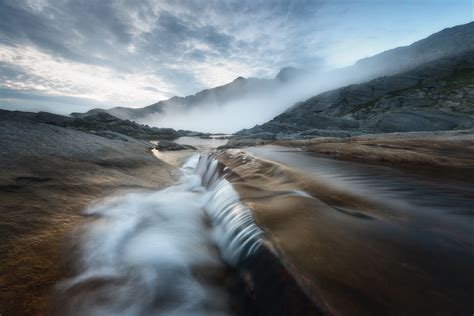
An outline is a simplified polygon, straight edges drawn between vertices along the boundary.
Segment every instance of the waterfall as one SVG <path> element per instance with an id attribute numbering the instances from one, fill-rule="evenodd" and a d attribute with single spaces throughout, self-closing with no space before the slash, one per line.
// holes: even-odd
<path id="1" fill-rule="evenodd" d="M 201 155 L 194 170 L 202 178 L 202 185 L 207 187 L 209 191 L 209 197 L 204 206 L 205 213 L 212 223 L 214 239 L 219 248 L 222 256 L 227 263 L 236 266 L 257 250 L 261 243 L 261 239 L 262 231 L 255 223 L 252 217 L 251 212 L 245 205 L 241 203 L 238 194 L 224 176 L 220 176 L 217 160 L 210 155 Z"/>

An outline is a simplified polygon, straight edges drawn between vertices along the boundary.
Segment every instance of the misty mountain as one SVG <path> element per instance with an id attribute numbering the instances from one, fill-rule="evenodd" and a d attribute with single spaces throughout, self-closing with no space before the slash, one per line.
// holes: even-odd
<path id="1" fill-rule="evenodd" d="M 243 130 L 237 133 L 243 135 L 265 133 L 270 133 L 284 137 L 292 137 L 337 136 L 346 136 L 364 133 L 398 132 L 449 130 L 474 128 L 474 51 L 460 55 L 444 58 L 426 63 L 412 70 L 397 75 L 380 77 L 362 84 L 355 84 L 323 93 L 297 104 L 268 122 L 250 129 Z"/>
<path id="2" fill-rule="evenodd" d="M 285 68 L 273 79 L 246 78 L 240 77 L 225 85 L 201 91 L 193 95 L 182 97 L 175 96 L 167 100 L 157 102 L 157 103 L 141 108 L 116 107 L 109 109 L 93 109 L 85 113 L 73 113 L 72 115 L 78 117 L 82 117 L 101 112 L 106 112 L 119 118 L 135 120 L 141 120 L 151 115 L 162 113 L 170 109 L 182 111 L 188 110 L 192 108 L 208 106 L 212 105 L 221 106 L 234 100 L 250 98 L 255 98 L 269 93 L 280 85 L 292 79 L 299 71 L 293 68 Z"/>
<path id="3" fill-rule="evenodd" d="M 292 68 L 283 68 L 275 78 L 271 79 L 245 78 L 240 77 L 228 84 L 210 89 L 204 90 L 194 95 L 183 97 L 176 97 L 141 108 L 116 107 L 109 109 L 94 109 L 84 113 L 73 113 L 72 116 L 81 117 L 91 115 L 100 112 L 106 112 L 119 118 L 133 120 L 137 122 L 174 128 L 216 132 L 232 132 L 252 125 L 266 122 L 289 108 L 292 104 L 323 92 L 350 84 L 361 83 L 381 76 L 401 73 L 428 62 L 443 58 L 455 56 L 474 50 L 474 22 L 445 29 L 426 38 L 405 47 L 396 48 L 359 61 L 352 66 L 327 72 L 320 72 L 316 73 Z M 209 130 L 211 125 L 216 130 Z"/>

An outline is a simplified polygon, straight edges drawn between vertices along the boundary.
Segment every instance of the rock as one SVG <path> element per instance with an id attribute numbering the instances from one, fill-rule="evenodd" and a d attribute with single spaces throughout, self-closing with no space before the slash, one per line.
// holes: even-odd
<path id="1" fill-rule="evenodd" d="M 350 131 L 340 130 L 326 130 L 316 129 L 312 129 L 296 134 L 302 138 L 325 137 L 349 137 L 353 135 L 355 133 L 348 132 Z"/>
<path id="2" fill-rule="evenodd" d="M 469 129 L 474 127 L 474 120 L 465 114 L 445 111 L 434 110 L 414 111 L 404 110 L 400 111 L 385 113 L 378 115 L 368 120 L 365 124 L 367 129 L 377 131 L 389 133 L 398 132 L 429 131 L 443 131 L 461 129 Z"/>
<path id="3" fill-rule="evenodd" d="M 177 143 L 167 140 L 160 140 L 158 143 L 158 145 L 156 147 L 157 150 L 164 151 L 169 151 L 188 150 L 196 150 L 196 148 L 192 146 L 188 145 L 177 144 Z"/>
<path id="4" fill-rule="evenodd" d="M 161 128 L 151 127 L 127 120 L 123 120 L 104 112 L 99 112 L 96 114 L 83 117 L 70 117 L 44 112 L 34 113 L 30 112 L 12 111 L 0 110 L 0 118 L 19 120 L 32 123 L 41 123 L 70 128 L 98 135 L 112 139 L 125 139 L 128 137 L 144 140 L 169 139 L 176 139 L 182 135 L 173 129 L 169 128 Z"/>
<path id="5" fill-rule="evenodd" d="M 249 135 L 239 136 L 236 138 L 243 139 L 252 139 L 269 140 L 273 140 L 277 137 L 276 136 L 274 133 L 266 132 L 260 132 L 262 133 L 251 134 Z"/>

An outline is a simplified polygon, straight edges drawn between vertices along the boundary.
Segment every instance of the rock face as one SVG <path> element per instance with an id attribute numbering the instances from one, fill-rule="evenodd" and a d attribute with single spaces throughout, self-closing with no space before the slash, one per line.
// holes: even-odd
<path id="1" fill-rule="evenodd" d="M 404 73 L 391 76 L 381 77 L 362 84 L 355 84 L 320 94 L 296 105 L 267 123 L 238 132 L 239 135 L 252 135 L 265 132 L 274 134 L 279 138 L 285 138 L 289 135 L 300 136 L 312 135 L 323 136 L 346 136 L 364 133 L 424 131 L 467 129 L 474 127 L 474 51 L 453 57 L 445 58 L 430 62 Z"/>

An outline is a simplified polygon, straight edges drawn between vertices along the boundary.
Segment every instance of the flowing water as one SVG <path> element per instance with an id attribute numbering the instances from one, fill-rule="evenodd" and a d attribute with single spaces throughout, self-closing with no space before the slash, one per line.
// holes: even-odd
<path id="1" fill-rule="evenodd" d="M 210 151 L 215 148 L 225 145 L 229 139 L 222 139 L 227 135 L 219 135 L 221 136 L 207 138 L 193 137 L 185 136 L 187 137 L 181 137 L 175 140 L 176 143 L 185 145 L 189 145 L 197 148 L 197 151 L 190 150 L 174 151 L 167 151 L 161 152 L 157 150 L 153 150 L 154 155 L 158 158 L 172 165 L 176 166 L 180 166 L 188 159 L 197 152 L 205 153 Z"/>
<path id="2" fill-rule="evenodd" d="M 61 314 L 72 315 L 230 315 L 249 313 L 248 308 L 231 295 L 232 290 L 228 284 L 236 283 L 233 269 L 259 248 L 261 231 L 253 222 L 250 212 L 240 201 L 237 194 L 227 180 L 221 177 L 217 162 L 212 157 L 205 155 L 193 155 L 182 167 L 182 176 L 178 184 L 158 192 L 138 192 L 112 197 L 87 210 L 87 215 L 95 218 L 82 229 L 75 256 L 78 271 L 77 275 L 59 284 L 58 289 L 62 296 Z"/>
<path id="3" fill-rule="evenodd" d="M 246 148 L 244 152 L 232 151 L 222 157 L 236 174 L 231 181 L 245 204 L 251 206 L 253 217 L 264 230 L 272 232 L 272 238 L 294 274 L 327 315 L 459 315 L 468 314 L 473 310 L 474 284 L 473 264 L 474 260 L 474 178 L 470 169 L 460 173 L 444 173 L 439 169 L 420 168 L 406 169 L 336 159 L 278 146 Z M 302 189 L 307 195 L 288 195 L 290 189 Z"/>
<path id="4" fill-rule="evenodd" d="M 421 168 L 406 170 L 385 166 L 348 161 L 325 157 L 302 151 L 277 146 L 251 147 L 247 151 L 259 157 L 280 163 L 300 171 L 332 189 L 346 192 L 379 205 L 379 212 L 393 220 L 401 220 L 422 226 L 426 229 L 426 225 L 447 235 L 457 234 L 453 238 L 473 248 L 474 227 L 471 218 L 474 213 L 474 173 L 452 174 L 443 174 L 438 170 L 425 170 Z"/>

